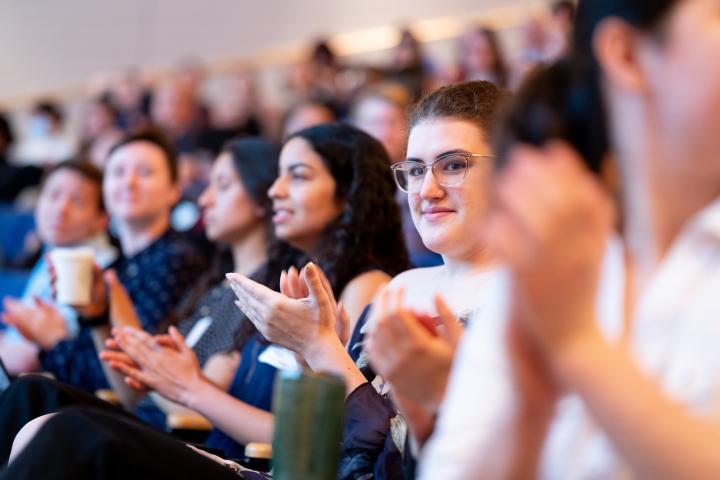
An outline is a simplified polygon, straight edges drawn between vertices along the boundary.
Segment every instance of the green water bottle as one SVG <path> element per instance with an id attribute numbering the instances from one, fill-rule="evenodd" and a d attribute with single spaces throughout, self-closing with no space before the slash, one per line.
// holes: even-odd
<path id="1" fill-rule="evenodd" d="M 273 410 L 275 417 L 275 427 L 273 445 L 273 479 L 278 480 L 334 480 L 337 474 L 342 436 L 345 395 L 345 385 L 342 378 L 334 375 L 297 370 L 278 372 L 274 389 Z"/>

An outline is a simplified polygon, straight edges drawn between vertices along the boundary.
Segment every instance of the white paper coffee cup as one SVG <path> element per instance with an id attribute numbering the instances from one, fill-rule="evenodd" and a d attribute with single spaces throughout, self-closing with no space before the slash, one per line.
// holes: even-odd
<path id="1" fill-rule="evenodd" d="M 89 304 L 91 299 L 92 277 L 95 252 L 91 247 L 77 247 L 75 248 L 55 248 L 50 253 L 50 258 L 56 271 L 56 301 L 61 304 L 81 306 Z"/>

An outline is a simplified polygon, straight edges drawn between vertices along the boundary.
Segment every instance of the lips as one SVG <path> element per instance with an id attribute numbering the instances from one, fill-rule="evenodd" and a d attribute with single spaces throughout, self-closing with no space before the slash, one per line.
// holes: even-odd
<path id="1" fill-rule="evenodd" d="M 449 208 L 443 207 L 426 207 L 421 210 L 421 213 L 424 219 L 429 221 L 440 220 L 456 212 L 454 210 Z"/>
<path id="2" fill-rule="evenodd" d="M 284 208 L 274 208 L 274 214 L 272 218 L 273 223 L 277 224 L 287 222 L 293 214 L 292 210 Z"/>

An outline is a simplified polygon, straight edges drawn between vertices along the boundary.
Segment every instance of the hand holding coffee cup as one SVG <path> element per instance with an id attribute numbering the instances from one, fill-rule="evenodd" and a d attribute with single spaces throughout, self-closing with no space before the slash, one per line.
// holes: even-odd
<path id="1" fill-rule="evenodd" d="M 58 303 L 73 306 L 80 315 L 87 317 L 99 316 L 107 310 L 106 288 L 102 271 L 94 260 L 94 250 L 88 247 L 79 248 L 54 248 L 46 258 L 49 269 L 53 295 Z"/>

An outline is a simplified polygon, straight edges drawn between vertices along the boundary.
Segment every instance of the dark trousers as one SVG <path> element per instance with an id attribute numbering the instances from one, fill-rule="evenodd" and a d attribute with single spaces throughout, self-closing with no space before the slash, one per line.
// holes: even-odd
<path id="1" fill-rule="evenodd" d="M 40 429 L 35 437 L 22 452 L 0 475 L 0 480 L 41 479 L 46 480 L 105 479 L 200 480 L 205 479 L 230 480 L 262 478 L 250 472 L 245 477 L 193 451 L 183 443 L 128 416 L 87 407 L 67 409 L 54 416 Z"/>
<path id="2" fill-rule="evenodd" d="M 113 411 L 122 415 L 126 415 L 123 410 L 97 398 L 93 395 L 63 383 L 38 375 L 27 375 L 16 380 L 0 397 L 0 465 L 5 465 L 8 460 L 13 441 L 16 435 L 25 424 L 34 419 L 46 414 L 56 412 L 67 407 L 80 405 Z"/>
<path id="3" fill-rule="evenodd" d="M 199 480 L 207 478 L 222 480 L 259 480 L 271 478 L 265 474 L 248 471 L 239 474 L 191 450 L 188 446 L 169 435 L 145 424 L 134 416 L 77 388 L 40 376 L 26 376 L 19 379 L 0 396 L 0 436 L 3 466 L 7 463 L 14 438 L 27 422 L 47 413 L 59 412 L 45 424 L 17 458 L 0 473 L 0 480 L 41 479 L 47 480 L 106 479 Z"/>

